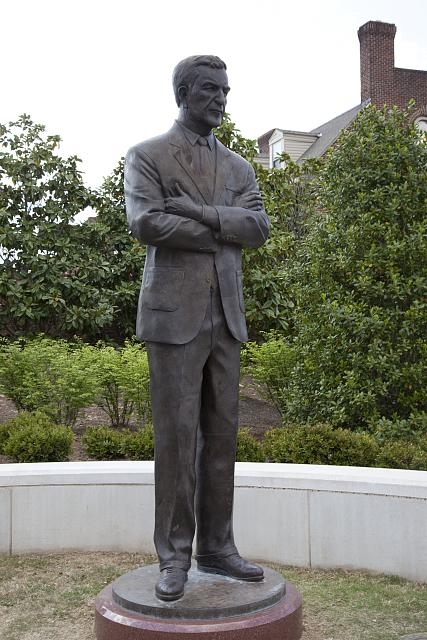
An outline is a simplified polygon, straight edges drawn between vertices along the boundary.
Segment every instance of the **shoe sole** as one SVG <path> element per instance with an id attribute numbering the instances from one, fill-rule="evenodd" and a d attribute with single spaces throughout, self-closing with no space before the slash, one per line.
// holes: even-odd
<path id="1" fill-rule="evenodd" d="M 171 595 L 160 593 L 158 591 L 156 587 L 155 590 L 155 594 L 158 599 L 165 601 L 172 601 L 177 600 L 183 597 L 185 589 L 183 588 L 182 592 L 181 592 L 177 594 L 171 594 Z M 184 581 L 184 585 L 188 581 L 188 577 L 187 575 Z"/>
<path id="2" fill-rule="evenodd" d="M 199 571 L 211 574 L 222 575 L 233 579 L 246 581 L 253 582 L 258 582 L 264 580 L 264 574 L 258 576 L 248 577 L 243 577 L 234 575 L 222 569 L 200 565 L 197 565 Z"/>
<path id="3" fill-rule="evenodd" d="M 172 601 L 177 600 L 183 597 L 184 593 L 184 589 L 181 593 L 172 595 L 167 595 L 159 594 L 156 590 L 155 594 L 157 598 L 163 601 Z"/>

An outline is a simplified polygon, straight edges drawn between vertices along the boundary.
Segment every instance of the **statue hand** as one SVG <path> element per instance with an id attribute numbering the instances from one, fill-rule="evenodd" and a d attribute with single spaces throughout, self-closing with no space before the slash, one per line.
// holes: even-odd
<path id="1" fill-rule="evenodd" d="M 263 208 L 263 204 L 261 196 L 258 191 L 248 191 L 250 192 L 242 193 L 237 199 L 235 205 L 236 206 L 252 210 L 260 210 Z"/>
<path id="2" fill-rule="evenodd" d="M 174 197 L 165 198 L 165 209 L 167 213 L 190 218 L 196 220 L 202 217 L 202 207 L 194 202 L 189 195 L 184 192 L 178 183 L 176 186 L 178 193 L 178 195 Z"/>

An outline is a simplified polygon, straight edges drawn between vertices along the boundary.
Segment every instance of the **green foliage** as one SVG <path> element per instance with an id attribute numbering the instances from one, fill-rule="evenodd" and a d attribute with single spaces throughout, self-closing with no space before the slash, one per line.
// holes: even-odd
<path id="1" fill-rule="evenodd" d="M 84 185 L 78 167 L 79 159 L 74 156 L 63 159 L 57 152 L 60 141 L 59 136 L 46 135 L 44 126 L 33 123 L 28 115 L 23 115 L 15 122 L 11 122 L 8 127 L 0 124 L 0 175 L 2 187 L 0 195 L 0 257 L 4 264 L 0 277 L 0 323 L 3 335 L 12 335 L 42 331 L 48 332 L 53 323 L 62 330 L 73 327 L 68 309 L 74 297 L 73 273 L 82 269 L 87 273 L 90 265 L 84 264 L 79 255 L 74 255 L 76 246 L 85 241 L 80 227 L 72 224 L 74 217 L 91 204 L 91 193 Z"/>
<path id="2" fill-rule="evenodd" d="M 51 336 L 71 337 L 76 334 L 85 339 L 95 340 L 106 336 L 119 340 L 134 333 L 134 321 L 142 264 L 143 249 L 130 237 L 124 214 L 123 169 L 122 161 L 97 193 L 85 187 L 79 168 L 79 159 L 75 156 L 64 158 L 58 154 L 59 136 L 46 135 L 44 125 L 34 124 L 28 115 L 23 115 L 15 122 L 0 126 L 0 261 L 4 264 L 0 276 L 0 334 L 6 336 L 28 335 L 42 332 Z M 81 224 L 75 224 L 75 217 L 88 207 L 95 209 L 99 215 Z"/>
<path id="3" fill-rule="evenodd" d="M 118 343 L 122 343 L 125 338 L 131 338 L 135 332 L 136 312 L 144 262 L 145 252 L 145 247 L 132 237 L 128 228 L 125 210 L 124 187 L 124 160 L 122 157 L 112 172 L 103 182 L 99 190 L 95 193 L 93 205 L 97 215 L 90 223 L 92 234 L 92 247 L 96 248 L 98 259 L 109 267 L 102 272 L 102 280 L 100 284 L 103 290 L 103 295 L 108 297 L 109 305 L 112 315 L 111 322 L 104 327 L 103 336 L 107 336 Z"/>
<path id="4" fill-rule="evenodd" d="M 141 344 L 127 342 L 121 353 L 122 362 L 121 375 L 119 379 L 119 386 L 124 398 L 128 400 L 132 405 L 133 411 L 141 422 L 147 422 L 151 417 L 150 390 L 150 379 L 148 357 L 146 350 Z"/>
<path id="5" fill-rule="evenodd" d="M 140 421 L 146 421 L 150 416 L 149 377 L 149 371 L 147 354 L 144 348 L 139 344 L 134 344 L 127 342 L 124 348 L 120 350 L 107 346 L 100 345 L 93 353 L 97 379 L 99 383 L 98 397 L 97 401 L 99 405 L 108 415 L 113 426 L 121 428 L 128 426 L 131 417 L 135 412 Z"/>
<path id="6" fill-rule="evenodd" d="M 23 411 L 13 418 L 5 422 L 0 424 L 0 454 L 5 454 L 4 448 L 11 434 L 16 432 L 23 427 L 27 427 L 30 422 L 33 427 L 36 427 L 42 429 L 50 427 L 52 423 L 50 418 L 42 411 L 29 412 Z"/>
<path id="7" fill-rule="evenodd" d="M 412 414 L 407 418 L 394 418 L 388 419 L 383 417 L 376 421 L 371 421 L 368 428 L 369 432 L 375 437 L 378 442 L 382 443 L 393 440 L 404 440 L 416 443 L 421 439 L 427 437 L 427 413 L 423 412 L 424 413 Z"/>
<path id="8" fill-rule="evenodd" d="M 282 411 L 284 404 L 283 389 L 297 359 L 298 355 L 285 338 L 276 332 L 272 332 L 266 335 L 266 341 L 259 344 L 252 342 L 246 343 L 242 349 L 242 354 L 243 370 L 252 376 L 263 385 L 262 389 L 265 389 L 266 399 L 274 404 L 279 411 Z"/>
<path id="9" fill-rule="evenodd" d="M 82 443 L 84 447 L 85 451 L 88 456 L 97 460 L 114 460 L 123 458 L 122 444 L 125 433 L 106 426 L 89 426 L 86 430 L 82 438 Z"/>
<path id="10" fill-rule="evenodd" d="M 52 422 L 48 415 L 44 412 L 40 410 L 31 412 L 25 411 L 19 412 L 15 417 L 10 419 L 6 422 L 1 425 L 5 426 L 10 432 L 19 429 L 26 426 L 30 423 L 34 426 L 41 428 L 49 427 L 52 423 Z"/>
<path id="11" fill-rule="evenodd" d="M 384 443 L 381 448 L 376 460 L 376 466 L 388 468 L 393 468 L 419 470 L 427 471 L 427 437 L 423 437 L 417 442 L 410 442 L 403 440 L 392 440 Z"/>
<path id="12" fill-rule="evenodd" d="M 300 164 L 293 162 L 289 156 L 283 154 L 284 167 L 268 170 L 255 162 L 254 166 L 259 186 L 263 197 L 265 209 L 269 216 L 271 226 L 269 240 L 259 249 L 246 249 L 243 254 L 244 281 L 246 312 L 250 335 L 258 339 L 265 331 L 278 330 L 286 334 L 292 333 L 294 323 L 295 305 L 295 293 L 292 288 L 293 265 L 296 259 L 298 249 L 306 233 L 308 222 L 314 211 L 316 202 L 316 181 L 320 166 L 319 160 L 309 160 Z"/>
<path id="13" fill-rule="evenodd" d="M 3 453 L 15 462 L 24 463 L 66 461 L 71 453 L 74 436 L 70 428 L 52 423 L 48 417 L 41 412 L 32 413 L 23 412 L 5 424 L 9 434 L 8 438 L 3 444 Z"/>
<path id="14" fill-rule="evenodd" d="M 149 424 L 135 432 L 127 430 L 118 431 L 112 428 L 104 426 L 98 426 L 88 427 L 83 435 L 82 442 L 85 450 L 88 456 L 97 460 L 115 460 L 125 458 L 132 460 L 154 460 L 154 438 L 152 425 Z"/>
<path id="15" fill-rule="evenodd" d="M 9 423 L 0 423 L 0 455 L 4 455 L 4 447 L 10 435 L 10 428 L 8 424 Z"/>
<path id="16" fill-rule="evenodd" d="M 130 432 L 123 438 L 122 445 L 122 450 L 126 458 L 132 460 L 154 460 L 154 434 L 152 424 L 146 424 L 144 428 L 134 432 Z"/>
<path id="17" fill-rule="evenodd" d="M 31 411 L 42 409 L 55 423 L 73 425 L 80 409 L 94 401 L 97 388 L 97 383 L 90 346 L 78 343 L 74 344 L 42 337 L 33 340 L 7 343 L 0 349 L 0 389 L 15 403 L 18 408 Z"/>
<path id="18" fill-rule="evenodd" d="M 407 419 L 411 413 L 426 411 L 425 384 L 427 369 L 427 317 L 425 300 L 427 280 L 427 145 L 405 114 L 396 109 L 390 110 L 367 107 L 358 117 L 352 128 L 341 135 L 321 170 L 318 191 L 319 214 L 309 220 L 309 232 L 299 244 L 298 256 L 291 278 L 295 302 L 295 327 L 292 349 L 299 355 L 283 383 L 282 410 L 287 420 L 301 423 L 326 421 L 339 426 L 362 428 L 380 419 Z"/>
<path id="19" fill-rule="evenodd" d="M 289 426 L 284 428 L 270 430 L 266 434 L 264 442 L 264 448 L 266 456 L 270 461 L 274 462 L 304 464 L 321 464 L 355 466 L 374 466 L 378 450 L 378 445 L 374 438 L 366 434 L 355 433 L 341 428 L 334 429 L 330 425 L 322 424 L 312 425 Z"/>
<path id="20" fill-rule="evenodd" d="M 237 442 L 236 461 L 243 462 L 243 461 L 252 462 L 264 462 L 265 458 L 262 445 L 250 432 L 249 428 L 239 428 L 237 435 Z"/>
<path id="21" fill-rule="evenodd" d="M 120 381 L 123 375 L 122 368 L 122 361 L 121 352 L 112 346 L 102 346 L 102 344 L 94 355 L 99 385 L 99 389 L 97 399 L 97 404 L 109 416 L 111 424 L 115 427 L 127 427 L 132 413 L 132 406 L 130 402 L 127 398 L 122 399 L 120 387 Z"/>
<path id="22" fill-rule="evenodd" d="M 109 415 L 113 427 L 127 427 L 132 414 L 142 421 L 146 421 L 150 416 L 149 383 L 149 372 L 147 354 L 141 345 L 128 343 L 121 350 L 108 346 L 99 345 L 95 347 L 79 342 L 72 343 L 40 337 L 33 340 L 4 343 L 0 350 L 0 388 L 20 409 L 31 410 L 41 409 L 56 422 L 71 425 L 75 423 L 79 410 L 95 402 Z"/>

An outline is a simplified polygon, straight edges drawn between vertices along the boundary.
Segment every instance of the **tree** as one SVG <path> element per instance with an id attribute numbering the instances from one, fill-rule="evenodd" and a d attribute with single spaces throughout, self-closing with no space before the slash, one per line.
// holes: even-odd
<path id="1" fill-rule="evenodd" d="M 91 204 L 92 194 L 84 185 L 78 166 L 79 159 L 75 156 L 63 158 L 56 152 L 60 141 L 59 136 L 46 135 L 44 126 L 33 123 L 28 115 L 23 115 L 15 122 L 11 122 L 8 127 L 0 124 L 0 175 L 2 188 L 0 196 L 0 245 L 2 268 L 0 279 L 0 313 L 2 334 L 7 336 L 38 331 L 55 334 L 76 329 L 80 323 L 76 322 L 74 316 L 81 280 L 76 284 L 76 274 L 83 270 L 90 280 L 89 265 L 81 258 L 81 249 L 85 244 L 85 235 L 80 227 L 72 224 L 75 216 Z M 92 300 L 93 315 L 97 314 L 97 297 Z"/>
<path id="2" fill-rule="evenodd" d="M 426 296 L 427 274 L 427 142 L 409 121 L 408 114 L 398 110 L 378 109 L 372 106 L 364 109 L 350 129 L 342 133 L 322 169 L 318 192 L 320 212 L 310 220 L 310 231 L 299 247 L 299 261 L 292 276 L 296 302 L 296 336 L 292 344 L 296 358 L 283 388 L 284 414 L 289 419 L 300 421 L 326 421 L 349 427 L 365 426 L 381 417 L 395 419 L 426 410 L 425 384 L 427 369 L 427 349 L 425 339 L 427 331 Z"/>
<path id="3" fill-rule="evenodd" d="M 93 206 L 98 216 L 88 222 L 91 227 L 94 242 L 103 262 L 108 263 L 109 267 L 103 274 L 102 285 L 104 292 L 108 296 L 113 313 L 111 322 L 104 329 L 104 335 L 113 339 L 121 344 L 125 338 L 133 336 L 135 332 L 136 313 L 144 263 L 145 249 L 136 239 L 131 236 L 127 223 L 125 210 L 124 187 L 124 161 L 122 157 L 113 171 L 103 182 L 100 188 L 96 193 Z"/>
<path id="4" fill-rule="evenodd" d="M 120 340 L 133 333 L 133 321 L 142 266 L 141 249 L 130 238 L 126 227 L 122 190 L 122 163 L 106 181 L 98 192 L 88 189 L 83 182 L 77 157 L 62 158 L 58 152 L 59 136 L 46 134 L 44 125 L 34 124 L 29 116 L 23 115 L 15 122 L 0 126 L 0 175 L 2 187 L 0 198 L 0 259 L 2 266 L 0 277 L 0 330 L 3 337 L 42 332 L 54 336 L 80 336 L 91 341 L 107 336 Z M 90 205 L 99 212 L 98 217 L 82 224 L 74 224 L 75 217 Z"/>

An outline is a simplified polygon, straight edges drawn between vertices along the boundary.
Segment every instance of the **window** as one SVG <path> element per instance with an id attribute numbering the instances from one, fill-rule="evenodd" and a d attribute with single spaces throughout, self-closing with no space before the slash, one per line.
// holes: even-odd
<path id="1" fill-rule="evenodd" d="M 280 139 L 272 143 L 271 148 L 271 166 L 274 168 L 280 168 L 281 164 L 281 162 L 278 157 L 279 155 L 283 153 L 283 139 Z"/>

